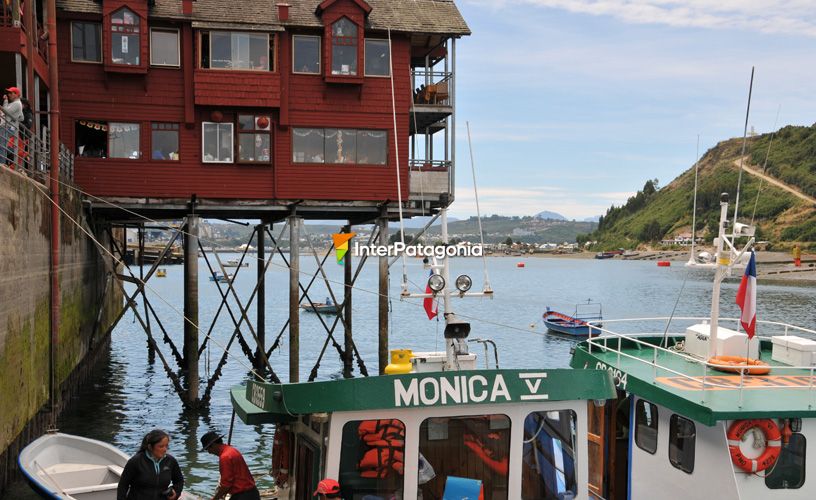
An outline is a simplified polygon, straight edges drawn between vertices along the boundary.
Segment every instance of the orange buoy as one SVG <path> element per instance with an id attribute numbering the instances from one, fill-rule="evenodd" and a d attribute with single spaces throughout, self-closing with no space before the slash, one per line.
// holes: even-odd
<path id="1" fill-rule="evenodd" d="M 735 420 L 727 431 L 727 437 L 730 455 L 734 464 L 747 473 L 756 473 L 767 469 L 775 464 L 781 452 L 781 441 L 782 435 L 776 423 L 771 419 Z M 739 446 L 744 435 L 753 428 L 757 428 L 764 434 L 766 445 L 761 455 L 754 459 L 748 459 L 742 452 Z"/>
<path id="2" fill-rule="evenodd" d="M 711 367 L 719 371 L 735 373 L 742 373 L 750 375 L 767 375 L 770 371 L 770 365 L 762 361 L 738 356 L 714 356 L 707 361 L 711 365 L 716 365 Z"/>
<path id="3" fill-rule="evenodd" d="M 660 267 L 670 267 L 671 264 L 670 261 L 657 261 L 657 266 Z"/>
<path id="4" fill-rule="evenodd" d="M 525 267 L 525 263 L 523 262 L 519 262 L 515 265 L 519 268 L 523 268 Z"/>

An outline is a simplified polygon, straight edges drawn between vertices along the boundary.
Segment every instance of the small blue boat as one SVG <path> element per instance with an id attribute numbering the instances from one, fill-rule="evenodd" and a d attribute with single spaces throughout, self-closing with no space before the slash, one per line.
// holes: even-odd
<path id="1" fill-rule="evenodd" d="M 548 306 L 543 316 L 543 321 L 549 333 L 564 335 L 574 337 L 588 337 L 590 334 L 590 326 L 588 322 L 592 322 L 592 326 L 601 327 L 602 313 L 601 304 L 592 302 L 588 300 L 587 303 L 576 305 L 575 311 L 572 316 L 551 310 Z M 595 336 L 601 333 L 599 329 L 592 329 L 592 335 Z"/>

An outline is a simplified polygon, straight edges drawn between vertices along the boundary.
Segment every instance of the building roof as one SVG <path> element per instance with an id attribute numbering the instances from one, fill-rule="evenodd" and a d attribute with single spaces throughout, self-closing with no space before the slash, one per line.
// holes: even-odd
<path id="1" fill-rule="evenodd" d="M 279 30 L 282 26 L 319 28 L 323 26 L 316 12 L 321 2 L 316 0 L 286 0 L 290 7 L 289 19 L 283 23 L 278 20 L 276 4 L 282 0 L 233 0 L 226 2 L 219 0 L 197 0 L 193 2 L 193 14 L 189 16 L 182 14 L 182 0 L 156 0 L 150 11 L 150 17 L 181 20 L 186 19 L 213 27 L 213 23 L 223 23 L 225 27 L 237 25 L 246 25 L 247 29 L 262 29 Z M 367 19 L 367 28 L 373 30 L 391 30 L 397 32 L 459 35 L 470 35 L 470 31 L 453 0 L 366 0 L 372 9 Z M 101 0 L 57 0 L 57 8 L 65 12 L 91 13 L 102 14 Z M 228 4 L 233 8 L 224 8 Z"/>

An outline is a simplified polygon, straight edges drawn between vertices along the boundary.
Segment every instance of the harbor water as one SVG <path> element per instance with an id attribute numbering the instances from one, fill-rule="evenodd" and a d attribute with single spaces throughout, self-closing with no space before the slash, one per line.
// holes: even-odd
<path id="1" fill-rule="evenodd" d="M 470 338 L 490 338 L 498 344 L 499 362 L 503 368 L 567 368 L 574 340 L 547 335 L 540 320 L 546 306 L 571 315 L 576 305 L 589 299 L 602 304 L 604 319 L 675 316 L 709 316 L 712 270 L 689 270 L 680 264 L 659 269 L 653 261 L 592 260 L 563 258 L 491 257 L 485 260 L 495 298 L 456 298 L 453 305 L 458 316 L 472 323 Z M 110 442 L 130 455 L 135 452 L 143 435 L 157 426 L 171 433 L 170 453 L 178 459 L 184 472 L 188 491 L 202 496 L 211 495 L 218 481 L 217 457 L 200 452 L 199 437 L 211 428 L 227 434 L 232 414 L 228 389 L 248 378 L 249 364 L 235 341 L 223 373 L 215 385 L 208 409 L 185 412 L 159 358 L 148 356 L 146 335 L 130 311 L 113 331 L 109 356 L 100 363 L 93 377 L 59 421 L 60 431 Z M 400 301 L 403 261 L 397 261 L 391 268 L 390 291 L 390 347 L 423 351 L 443 349 L 443 321 L 428 320 L 420 299 Z M 788 322 L 813 329 L 816 324 L 816 288 L 810 283 L 760 281 L 758 288 L 758 319 Z M 377 373 L 378 321 L 377 262 L 369 261 L 359 276 L 353 298 L 353 329 L 355 343 L 370 373 Z M 167 276 L 149 280 L 149 298 L 179 350 L 183 336 L 183 266 L 166 266 Z M 288 269 L 277 256 L 266 275 L 266 337 L 269 346 L 283 329 L 288 312 Z M 273 429 L 269 426 L 246 426 L 236 418 L 231 442 L 243 453 L 252 470 L 269 470 Z M 307 380 L 328 337 L 315 313 L 300 313 L 301 380 Z M 235 327 L 226 311 L 222 311 L 201 361 L 202 393 Z M 199 283 L 201 341 L 208 330 L 222 299 L 214 283 L 209 281 L 207 265 L 201 257 Z M 485 278 L 482 259 L 453 259 L 451 277 L 466 273 L 474 279 L 473 291 L 480 291 Z M 250 258 L 250 268 L 227 269 L 238 274 L 233 285 L 244 303 L 255 288 L 256 262 Z M 318 379 L 338 377 L 342 366 L 337 351 L 330 342 L 319 365 Z M 423 292 L 428 274 L 420 259 L 408 259 L 405 266 L 411 292 Z M 722 287 L 721 316 L 737 318 L 739 311 L 734 301 L 739 278 L 739 272 Z M 269 362 L 283 381 L 288 377 L 288 330 L 283 330 L 280 347 L 272 354 Z M 341 301 L 343 270 L 330 255 L 325 268 L 335 295 Z M 302 282 L 305 286 L 318 267 L 314 255 L 301 256 Z M 330 292 L 320 275 L 308 293 L 314 302 L 323 302 Z M 23 483 L 14 485 L 4 498 L 24 499 L 36 498 Z M 150 322 L 165 358 L 174 363 L 154 321 Z M 480 345 L 470 344 L 484 365 L 484 353 Z M 334 337 L 342 344 L 343 332 L 339 324 Z M 261 488 L 270 486 L 268 475 L 258 483 Z M 239 318 L 238 305 L 230 299 L 234 314 Z M 254 304 L 247 313 L 254 322 Z M 223 261 L 240 255 L 222 255 Z M 330 327 L 334 316 L 326 319 Z"/>

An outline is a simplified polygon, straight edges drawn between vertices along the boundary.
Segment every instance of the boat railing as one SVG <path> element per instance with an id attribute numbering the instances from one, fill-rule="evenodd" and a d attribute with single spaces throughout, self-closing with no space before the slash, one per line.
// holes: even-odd
<path id="1" fill-rule="evenodd" d="M 712 363 L 707 360 L 676 349 L 672 349 L 644 340 L 645 337 L 653 338 L 657 336 L 678 337 L 686 333 L 657 331 L 649 333 L 625 334 L 609 330 L 609 324 L 628 324 L 651 322 L 679 322 L 686 321 L 701 322 L 710 320 L 704 317 L 654 317 L 610 320 L 603 320 L 604 326 L 600 326 L 595 322 L 588 322 L 590 327 L 590 336 L 587 341 L 588 351 L 591 355 L 594 349 L 604 352 L 611 352 L 617 356 L 617 366 L 620 367 L 621 358 L 630 359 L 652 367 L 653 377 L 657 377 L 658 369 L 700 385 L 703 391 L 715 389 L 739 389 L 739 405 L 742 406 L 743 392 L 746 387 L 746 377 L 749 367 L 739 371 L 739 385 L 723 384 L 710 379 L 709 369 L 726 368 L 734 371 L 735 366 Z M 816 330 L 809 329 L 781 322 L 757 320 L 757 329 L 778 328 L 783 336 L 787 336 L 793 333 L 804 334 L 816 340 Z M 772 365 L 772 371 L 801 376 L 807 372 L 808 380 L 807 388 L 812 399 L 814 392 L 816 366 L 792 366 Z M 661 363 L 659 354 L 663 354 L 667 357 L 674 357 L 698 366 L 702 372 L 702 380 L 699 374 L 688 374 Z M 633 355 L 623 349 L 623 340 L 635 345 L 638 350 L 649 349 L 653 352 L 651 358 Z M 771 382 L 762 384 L 762 389 L 790 389 L 792 385 L 780 384 L 776 385 Z M 736 318 L 720 318 L 719 323 L 739 325 L 740 320 Z M 771 340 L 771 335 L 756 335 L 761 340 Z"/>

